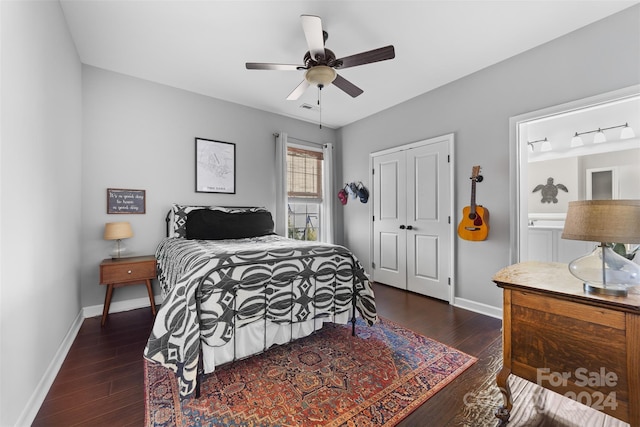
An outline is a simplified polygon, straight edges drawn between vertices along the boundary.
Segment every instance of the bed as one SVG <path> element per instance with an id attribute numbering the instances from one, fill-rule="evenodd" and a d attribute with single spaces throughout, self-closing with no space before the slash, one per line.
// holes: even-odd
<path id="1" fill-rule="evenodd" d="M 217 366 L 264 352 L 274 345 L 283 344 L 311 334 L 327 322 L 353 325 L 358 315 L 371 325 L 377 321 L 374 294 L 361 265 L 354 255 L 343 246 L 289 239 L 274 234 L 272 216 L 265 208 L 239 208 L 173 205 L 167 217 L 167 237 L 159 243 L 156 253 L 163 303 L 157 314 L 144 354 L 147 360 L 159 363 L 176 373 L 182 398 L 199 394 L 199 375 L 213 372 Z"/>

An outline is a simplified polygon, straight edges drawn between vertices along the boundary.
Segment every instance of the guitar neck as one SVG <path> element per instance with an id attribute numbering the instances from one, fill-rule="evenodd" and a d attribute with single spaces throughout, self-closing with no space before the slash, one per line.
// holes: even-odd
<path id="1" fill-rule="evenodd" d="M 471 192 L 470 211 L 471 215 L 476 213 L 476 180 L 474 177 L 472 180 Z"/>

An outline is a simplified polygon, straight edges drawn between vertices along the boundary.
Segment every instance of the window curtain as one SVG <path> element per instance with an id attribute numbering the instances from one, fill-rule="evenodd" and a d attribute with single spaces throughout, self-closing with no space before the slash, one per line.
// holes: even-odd
<path id="1" fill-rule="evenodd" d="M 287 237 L 288 210 L 287 195 L 287 134 L 282 132 L 275 134 L 275 162 L 276 172 L 275 176 L 276 192 L 276 204 L 274 221 L 276 234 Z"/>
<path id="2" fill-rule="evenodd" d="M 322 213 L 323 212 L 322 218 L 323 222 L 320 229 L 321 233 L 320 240 L 327 243 L 334 243 L 334 200 L 336 196 L 334 189 L 334 172 L 334 166 L 333 143 L 326 143 L 323 146 L 323 190 Z"/>

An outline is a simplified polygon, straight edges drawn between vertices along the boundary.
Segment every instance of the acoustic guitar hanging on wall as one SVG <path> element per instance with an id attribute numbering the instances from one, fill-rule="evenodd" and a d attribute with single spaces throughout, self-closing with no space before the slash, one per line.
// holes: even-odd
<path id="1" fill-rule="evenodd" d="M 480 166 L 473 166 L 471 180 L 471 200 L 470 205 L 463 208 L 462 218 L 458 227 L 458 235 L 463 239 L 473 241 L 480 241 L 484 240 L 488 237 L 489 229 L 489 211 L 480 205 L 476 205 L 476 182 L 482 182 L 483 178 L 480 174 Z"/>

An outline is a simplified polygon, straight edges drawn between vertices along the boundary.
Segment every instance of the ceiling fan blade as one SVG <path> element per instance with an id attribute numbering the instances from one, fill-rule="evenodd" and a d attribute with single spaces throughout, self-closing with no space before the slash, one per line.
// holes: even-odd
<path id="1" fill-rule="evenodd" d="M 356 97 L 363 93 L 363 90 L 353 84 L 339 75 L 337 74 L 335 79 L 332 83 L 352 97 Z"/>
<path id="2" fill-rule="evenodd" d="M 301 65 L 289 64 L 260 63 L 254 63 L 246 62 L 246 69 L 261 70 L 272 70 L 291 71 L 295 71 L 300 69 L 304 69 L 305 67 Z"/>
<path id="3" fill-rule="evenodd" d="M 341 69 L 376 62 L 387 60 L 395 58 L 395 51 L 393 45 L 390 45 L 385 47 L 380 48 L 341 58 L 336 61 L 342 61 L 342 65 L 335 68 Z"/>
<path id="4" fill-rule="evenodd" d="M 308 81 L 305 79 L 291 92 L 287 98 L 287 100 L 297 100 L 306 90 L 310 85 Z"/>
<path id="5" fill-rule="evenodd" d="M 318 56 L 323 57 L 325 56 L 324 45 L 324 39 L 321 18 L 317 16 L 309 15 L 301 15 L 301 20 L 303 29 L 311 57 L 314 61 Z"/>

